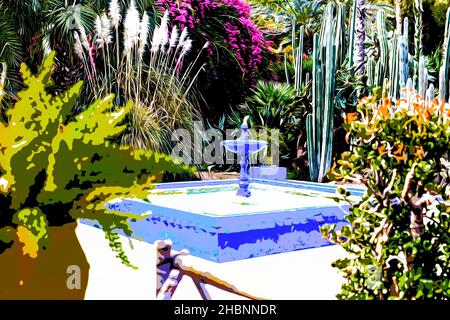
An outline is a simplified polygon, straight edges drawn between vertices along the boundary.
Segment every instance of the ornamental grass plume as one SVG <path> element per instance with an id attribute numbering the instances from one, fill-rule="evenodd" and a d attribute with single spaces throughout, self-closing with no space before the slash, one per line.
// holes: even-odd
<path id="1" fill-rule="evenodd" d="M 109 10 L 109 18 L 110 18 L 112 22 L 112 26 L 114 27 L 115 31 L 116 53 L 116 70 L 120 69 L 119 68 L 120 58 L 120 52 L 119 54 L 120 49 L 118 43 L 119 45 L 119 25 L 121 21 L 122 17 L 121 14 L 121 9 L 118 0 L 112 0 L 110 1 Z M 120 82 L 118 78 L 118 82 Z"/>
<path id="2" fill-rule="evenodd" d="M 185 41 L 188 37 L 189 36 L 188 33 L 188 28 L 184 27 L 182 30 L 181 34 L 179 39 L 178 46 L 181 47 L 183 46 Z"/>
<path id="3" fill-rule="evenodd" d="M 117 29 L 118 28 L 122 18 L 121 15 L 121 9 L 118 0 L 112 0 L 110 1 L 109 10 L 109 16 L 111 19 L 113 27 Z"/>
<path id="4" fill-rule="evenodd" d="M 161 21 L 160 27 L 159 30 L 161 34 L 160 36 L 161 38 L 161 47 L 164 51 L 165 46 L 169 43 L 169 15 L 167 10 L 166 10 Z"/>
<path id="5" fill-rule="evenodd" d="M 178 27 L 175 25 L 172 29 L 169 44 L 170 48 L 172 48 L 176 47 L 177 43 L 179 39 L 179 36 Z"/>
<path id="6" fill-rule="evenodd" d="M 112 43 L 111 28 L 111 24 L 110 20 L 106 14 L 107 13 L 103 13 L 100 20 L 101 24 L 101 31 L 99 39 L 101 39 L 99 46 L 101 49 L 103 46 L 107 46 Z"/>
<path id="7" fill-rule="evenodd" d="M 78 25 L 77 23 L 77 27 L 79 34 L 82 46 L 83 46 L 85 50 L 89 50 L 90 46 L 88 41 L 87 34 L 85 29 L 82 25 Z"/>
<path id="8" fill-rule="evenodd" d="M 153 34 L 151 44 L 151 51 L 152 53 L 156 53 L 159 49 L 161 41 L 161 37 L 160 28 L 159 26 L 156 26 L 153 32 Z"/>
<path id="9" fill-rule="evenodd" d="M 139 49 L 140 59 L 142 59 L 145 48 L 146 47 L 148 43 L 149 23 L 149 18 L 147 14 L 148 13 L 144 13 L 140 24 L 139 35 Z"/>
<path id="10" fill-rule="evenodd" d="M 77 32 L 74 32 L 74 50 L 75 54 L 79 57 L 80 60 L 83 60 L 84 59 L 83 48 L 79 35 Z"/>
<path id="11" fill-rule="evenodd" d="M 124 23 L 124 46 L 126 54 L 130 55 L 133 47 L 138 43 L 139 37 L 140 24 L 139 13 L 136 7 L 135 1 L 131 0 L 130 4 L 125 16 Z"/>
<path id="12" fill-rule="evenodd" d="M 3 63 L 0 63 L 2 70 L 0 74 L 0 102 L 1 104 L 4 94 L 5 96 L 5 92 L 4 87 L 5 89 L 6 75 L 7 67 L 6 63 L 2 62 Z"/>
<path id="13" fill-rule="evenodd" d="M 172 147 L 171 133 L 180 128 L 194 131 L 194 121 L 200 119 L 198 98 L 195 94 L 195 83 L 204 66 L 197 66 L 198 57 L 191 62 L 186 64 L 186 68 L 179 67 L 192 47 L 192 41 L 188 35 L 187 29 L 180 32 L 178 27 L 169 28 L 170 22 L 169 12 L 165 13 L 159 24 L 150 32 L 150 19 L 146 11 L 140 14 L 133 0 L 125 11 L 123 22 L 119 16 L 121 10 L 118 1 L 111 1 L 108 14 L 97 18 L 95 22 L 95 48 L 91 47 L 95 59 L 105 62 L 105 71 L 94 73 L 89 67 L 89 57 L 83 49 L 79 55 L 89 79 L 93 78 L 90 86 L 92 98 L 97 99 L 112 91 L 116 94 L 115 103 L 119 106 L 131 100 L 134 102 L 132 110 L 126 121 L 127 128 L 119 138 L 122 144 L 138 148 L 171 153 Z M 116 37 L 110 36 L 113 27 L 116 31 Z M 122 38 L 117 31 L 123 27 Z M 110 51 L 110 47 L 116 49 Z"/>

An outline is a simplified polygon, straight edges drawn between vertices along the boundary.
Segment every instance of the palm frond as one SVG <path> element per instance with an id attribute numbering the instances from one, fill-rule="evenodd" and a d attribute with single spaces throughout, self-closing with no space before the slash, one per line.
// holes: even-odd
<path id="1" fill-rule="evenodd" d="M 17 33 L 15 23 L 10 14 L 10 9 L 6 7 L 0 2 L 0 61 L 5 62 L 10 66 L 19 66 L 22 59 L 22 44 L 20 40 L 19 34 Z"/>
<path id="2" fill-rule="evenodd" d="M 96 13 L 92 5 L 88 2 L 84 3 L 80 1 L 47 0 L 44 11 L 45 15 L 46 23 L 50 28 L 50 37 L 53 49 L 58 44 L 63 46 L 68 52 L 72 52 L 73 45 L 74 41 L 73 36 L 74 32 L 81 29 L 90 32 L 93 30 Z M 60 40 L 64 38 L 64 42 Z"/>

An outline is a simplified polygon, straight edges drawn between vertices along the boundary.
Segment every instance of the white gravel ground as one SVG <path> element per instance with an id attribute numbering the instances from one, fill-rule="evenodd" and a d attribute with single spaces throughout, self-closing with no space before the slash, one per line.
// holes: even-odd
<path id="1" fill-rule="evenodd" d="M 340 288 L 342 280 L 336 269 L 331 267 L 331 262 L 336 259 L 346 254 L 338 245 L 298 251 L 223 263 L 216 263 L 193 257 L 192 262 L 230 282 L 240 289 L 256 296 L 268 299 L 291 299 L 295 300 L 314 299 L 322 299 L 327 300 L 334 299 Z M 90 226 L 79 224 L 77 228 L 77 234 L 90 265 L 89 280 L 85 299 L 155 299 L 155 254 L 153 245 L 132 239 L 124 238 L 122 242 L 131 262 L 139 268 L 137 270 L 124 266 L 110 249 L 102 231 Z M 192 281 L 188 278 L 183 278 L 173 298 L 194 300 L 201 299 Z M 208 286 L 212 299 L 241 299 L 240 297 Z"/>

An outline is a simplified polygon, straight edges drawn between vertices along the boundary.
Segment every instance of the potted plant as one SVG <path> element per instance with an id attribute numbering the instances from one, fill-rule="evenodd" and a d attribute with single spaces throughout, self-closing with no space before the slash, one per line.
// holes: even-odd
<path id="1" fill-rule="evenodd" d="M 7 123 L 0 124 L 0 299 L 80 299 L 84 297 L 89 266 L 75 233 L 76 219 L 81 218 L 97 220 L 103 229 L 112 249 L 124 264 L 131 266 L 119 242 L 118 229 L 127 235 L 133 234 L 127 221 L 131 217 L 138 219 L 130 214 L 112 211 L 105 205 L 112 199 L 127 197 L 146 198 L 148 190 L 164 171 L 177 172 L 192 171 L 189 167 L 175 162 L 167 155 L 120 146 L 114 143 L 114 137 L 124 130 L 123 121 L 133 106 L 131 102 L 122 107 L 114 107 L 113 94 L 98 100 L 74 117 L 71 112 L 82 89 L 82 82 L 78 83 L 65 92 L 53 97 L 46 90 L 52 85 L 51 76 L 54 53 L 50 53 L 35 76 L 24 64 L 21 69 L 25 87 L 18 95 L 18 101 L 7 112 Z M 80 290 L 71 290 L 67 284 L 69 266 L 78 266 L 83 274 Z"/>

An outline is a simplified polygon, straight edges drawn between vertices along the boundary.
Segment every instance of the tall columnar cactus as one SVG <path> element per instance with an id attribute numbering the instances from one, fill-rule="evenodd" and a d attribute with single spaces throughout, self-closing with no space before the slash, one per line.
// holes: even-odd
<path id="1" fill-rule="evenodd" d="M 389 97 L 394 100 L 393 97 L 396 97 L 398 94 L 398 80 L 399 76 L 397 71 L 398 69 L 398 61 L 397 57 L 398 45 L 398 40 L 399 36 L 397 32 L 395 32 L 392 37 L 389 46 L 389 50 L 391 55 L 390 59 L 389 72 L 390 85 L 389 90 Z"/>
<path id="2" fill-rule="evenodd" d="M 434 91 L 435 89 L 433 84 L 431 83 L 428 88 L 426 92 L 425 98 L 425 102 L 428 104 L 429 103 L 433 100 L 434 100 L 435 95 Z"/>
<path id="3" fill-rule="evenodd" d="M 377 14 L 376 25 L 378 37 L 380 48 L 380 54 L 379 59 L 376 66 L 375 75 L 375 81 L 373 85 L 380 86 L 380 87 L 384 84 L 384 79 L 388 76 L 389 68 L 389 49 L 385 25 L 385 15 L 383 10 L 379 10 Z"/>
<path id="4" fill-rule="evenodd" d="M 302 58 L 303 54 L 304 29 L 304 25 L 300 27 L 299 31 L 298 46 L 296 40 L 296 26 L 295 19 L 293 19 L 292 26 L 292 34 L 291 43 L 293 60 L 294 68 L 294 88 L 297 93 L 301 92 L 302 84 L 303 60 Z M 288 59 L 287 54 L 284 55 L 285 71 L 286 79 L 287 83 L 290 83 L 290 78 L 288 70 Z"/>
<path id="5" fill-rule="evenodd" d="M 395 56 L 391 57 L 389 74 L 391 81 L 389 91 L 389 97 L 395 102 L 400 96 L 400 89 L 406 86 L 408 79 L 409 72 L 408 29 L 408 20 L 406 17 L 404 20 L 403 27 L 404 29 L 403 34 L 399 34 L 395 33 L 391 40 L 390 49 L 391 53 Z"/>
<path id="6" fill-rule="evenodd" d="M 440 70 L 439 85 L 439 98 L 443 101 L 448 102 L 449 96 L 449 86 L 450 64 L 450 7 L 447 11 L 446 20 L 445 34 L 444 43 L 444 50 L 443 61 L 442 66 Z"/>
<path id="7" fill-rule="evenodd" d="M 421 54 L 420 56 L 418 66 L 417 71 L 418 69 L 417 87 L 418 93 L 425 97 L 428 86 L 428 71 L 426 67 L 425 66 L 425 62 L 424 58 Z"/>
<path id="8" fill-rule="evenodd" d="M 367 86 L 371 87 L 372 86 L 377 86 L 376 76 L 378 73 L 378 66 L 380 62 L 376 63 L 374 58 L 372 57 L 371 56 L 368 60 L 367 65 Z"/>
<path id="9" fill-rule="evenodd" d="M 446 100 L 445 96 L 446 88 L 446 82 L 445 71 L 445 67 L 443 66 L 441 66 L 439 76 L 439 100 L 445 102 Z"/>
<path id="10" fill-rule="evenodd" d="M 335 29 L 334 31 L 335 33 L 336 57 L 336 66 L 340 66 L 343 64 L 346 57 L 346 23 L 345 25 L 346 17 L 346 9 L 345 5 L 338 5 L 336 14 Z"/>
<path id="11" fill-rule="evenodd" d="M 364 74 L 365 72 L 366 57 L 365 52 L 366 32 L 365 28 L 366 12 L 366 0 L 354 0 L 357 2 L 356 11 L 356 18 L 355 47 L 354 56 L 356 68 L 359 74 Z"/>
<path id="12" fill-rule="evenodd" d="M 399 40 L 399 49 L 398 53 L 399 61 L 399 74 L 400 78 L 399 80 L 399 84 L 401 88 L 405 86 L 408 79 L 409 67 L 409 56 L 408 33 L 408 18 L 404 18 L 403 29 L 404 27 L 403 34 Z"/>
<path id="13" fill-rule="evenodd" d="M 331 166 L 332 154 L 333 128 L 333 121 L 335 100 L 335 94 L 336 56 L 340 49 L 341 43 L 336 42 L 334 27 L 336 22 L 339 18 L 334 18 L 334 3 L 329 3 L 326 8 L 325 15 L 321 30 L 321 36 L 315 34 L 313 40 L 313 68 L 312 91 L 312 114 L 308 114 L 306 124 L 307 129 L 308 151 L 308 157 L 311 180 L 322 182 L 328 170 Z M 337 15 L 340 11 L 338 6 Z"/>
<path id="14" fill-rule="evenodd" d="M 422 47 L 422 28 L 423 30 L 422 21 L 422 13 L 423 11 L 422 0 L 415 0 L 414 11 L 415 23 L 414 44 L 415 48 L 414 57 L 414 62 L 415 66 L 414 73 L 414 77 L 415 89 L 419 91 L 419 80 L 420 74 L 419 76 L 420 70 L 419 61 L 421 57 Z"/>
<path id="15" fill-rule="evenodd" d="M 294 82 L 294 88 L 297 93 L 301 92 L 302 84 L 302 80 L 303 62 L 302 55 L 303 57 L 303 52 L 304 30 L 304 26 L 301 26 L 299 33 L 299 40 L 297 48 L 296 49 L 295 48 L 296 54 L 294 62 L 295 75 Z M 294 48 L 293 46 L 293 50 L 294 52 Z"/>

